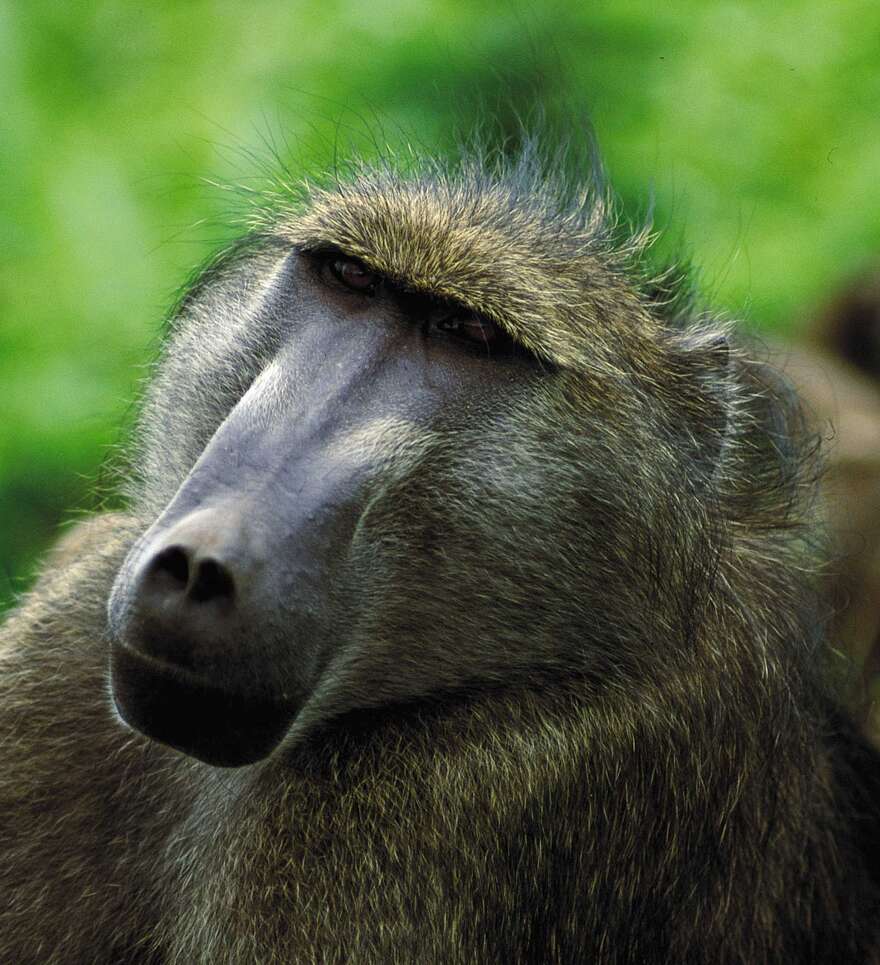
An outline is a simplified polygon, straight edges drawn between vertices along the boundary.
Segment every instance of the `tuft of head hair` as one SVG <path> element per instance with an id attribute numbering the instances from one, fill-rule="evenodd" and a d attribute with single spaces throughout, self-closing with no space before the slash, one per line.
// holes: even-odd
<path id="1" fill-rule="evenodd" d="M 561 367 L 596 366 L 596 344 L 590 345 L 589 332 L 605 332 L 629 357 L 640 357 L 659 326 L 697 310 L 689 268 L 675 266 L 657 271 L 653 266 L 654 233 L 650 224 L 632 224 L 621 215 L 621 206 L 609 188 L 599 157 L 588 137 L 577 149 L 569 141 L 547 150 L 538 136 L 524 136 L 517 152 L 471 144 L 456 160 L 425 158 L 410 150 L 403 154 L 387 149 L 378 160 L 337 162 L 332 175 L 296 181 L 278 178 L 269 190 L 255 197 L 248 224 L 256 236 L 276 235 L 302 249 L 316 251 L 332 246 L 356 257 L 400 286 L 455 302 L 496 321 L 538 356 Z M 614 366 L 616 350 L 607 353 L 604 363 Z"/>

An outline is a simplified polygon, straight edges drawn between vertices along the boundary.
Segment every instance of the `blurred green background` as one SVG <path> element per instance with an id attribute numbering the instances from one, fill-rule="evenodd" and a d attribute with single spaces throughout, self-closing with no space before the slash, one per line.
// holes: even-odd
<path id="1" fill-rule="evenodd" d="M 144 366 L 153 356 L 163 314 L 190 271 L 235 230 L 230 193 L 206 182 L 253 178 L 277 151 L 294 171 L 332 163 L 335 145 L 412 142 L 422 150 L 448 152 L 480 106 L 489 116 L 539 103 L 588 106 L 616 191 L 635 217 L 654 199 L 655 222 L 693 249 L 705 290 L 720 307 L 768 331 L 792 332 L 808 311 L 880 250 L 880 5 L 874 0 L 801 0 L 657 3 L 651 0 L 575 4 L 388 0 L 361 2 L 251 0 L 247 3 L 6 0 L 0 4 L 0 168 L 2 172 L 0 293 L 0 610 L 21 590 L 62 521 L 95 505 L 98 468 L 121 436 Z"/>

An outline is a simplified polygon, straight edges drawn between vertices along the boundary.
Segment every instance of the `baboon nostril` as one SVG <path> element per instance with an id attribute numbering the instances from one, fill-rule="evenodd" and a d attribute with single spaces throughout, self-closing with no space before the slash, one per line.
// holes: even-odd
<path id="1" fill-rule="evenodd" d="M 182 590 L 187 587 L 190 577 L 190 567 L 188 555 L 181 546 L 172 546 L 157 554 L 150 565 L 150 575 L 154 580 L 159 579 L 168 584 L 175 589 Z"/>
<path id="2" fill-rule="evenodd" d="M 231 599 L 234 593 L 234 583 L 230 574 L 222 565 L 211 559 L 199 561 L 195 577 L 189 590 L 189 595 L 192 600 L 198 602 L 206 602 L 220 598 Z"/>

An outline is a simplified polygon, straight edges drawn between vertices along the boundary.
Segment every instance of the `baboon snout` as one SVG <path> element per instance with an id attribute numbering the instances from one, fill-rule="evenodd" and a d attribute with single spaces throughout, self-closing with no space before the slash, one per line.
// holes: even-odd
<path id="1" fill-rule="evenodd" d="M 272 590 L 260 584 L 272 573 L 264 562 L 264 548 L 248 527 L 244 514 L 227 507 L 194 511 L 152 538 L 129 559 L 118 579 L 110 604 L 111 652 L 111 678 L 114 701 L 123 720 L 146 735 L 213 764 L 232 766 L 253 762 L 267 755 L 281 740 L 300 703 L 291 692 L 280 685 L 272 667 L 262 666 L 261 639 L 265 632 L 258 617 L 258 601 Z"/>
<path id="2" fill-rule="evenodd" d="M 183 518 L 142 550 L 132 565 L 122 608 L 123 635 L 129 645 L 147 655 L 202 673 L 213 673 L 234 646 L 241 626 L 255 624 L 254 598 L 259 592 L 257 573 L 266 570 L 241 513 L 228 509 L 200 510 Z"/>

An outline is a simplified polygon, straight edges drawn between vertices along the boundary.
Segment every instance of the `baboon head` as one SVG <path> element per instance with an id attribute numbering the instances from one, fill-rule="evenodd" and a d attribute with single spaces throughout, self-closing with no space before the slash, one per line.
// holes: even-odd
<path id="1" fill-rule="evenodd" d="M 402 175 L 364 170 L 273 215 L 203 275 L 179 308 L 147 399 L 141 425 L 135 505 L 145 527 L 118 575 L 109 605 L 113 697 L 123 719 L 142 732 L 213 764 L 242 765 L 282 751 L 347 712 L 421 701 L 575 673 L 596 689 L 649 677 L 656 662 L 686 662 L 713 575 L 725 524 L 717 510 L 725 463 L 733 359 L 717 326 L 680 327 L 652 294 L 638 266 L 645 237 L 623 239 L 595 192 L 573 201 L 527 160 L 491 174 L 475 166 Z"/>

